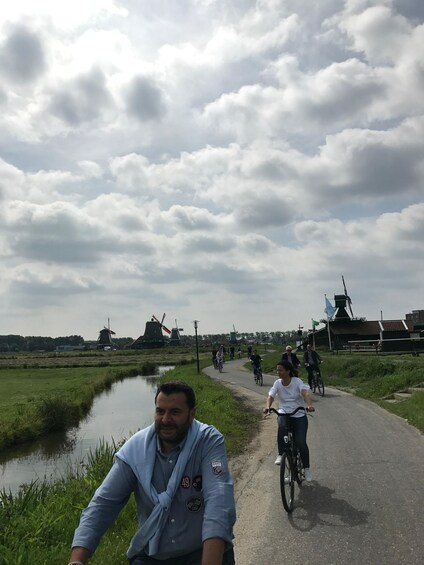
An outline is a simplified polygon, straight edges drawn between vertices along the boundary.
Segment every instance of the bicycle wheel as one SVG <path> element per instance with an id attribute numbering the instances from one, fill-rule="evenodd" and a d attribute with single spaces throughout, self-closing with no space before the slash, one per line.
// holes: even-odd
<path id="1" fill-rule="evenodd" d="M 261 386 L 263 385 L 263 379 L 262 372 L 260 371 L 258 371 L 258 385 Z"/>
<path id="2" fill-rule="evenodd" d="M 317 383 L 317 379 L 315 373 L 313 373 L 313 379 L 311 384 L 312 386 L 312 392 L 315 393 L 316 393 Z"/>
<path id="3" fill-rule="evenodd" d="M 281 462 L 280 471 L 280 486 L 282 501 L 284 508 L 288 513 L 292 513 L 294 502 L 294 470 L 293 463 L 291 457 L 288 453 L 283 453 Z"/>
<path id="4" fill-rule="evenodd" d="M 317 380 L 317 385 L 318 391 L 322 398 L 324 395 L 325 389 L 323 381 L 320 375 L 318 375 Z"/>

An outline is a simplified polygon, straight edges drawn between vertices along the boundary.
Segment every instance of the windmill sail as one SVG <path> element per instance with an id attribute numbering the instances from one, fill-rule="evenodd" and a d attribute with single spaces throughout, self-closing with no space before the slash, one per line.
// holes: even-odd
<path id="1" fill-rule="evenodd" d="M 352 302 L 350 297 L 347 293 L 346 286 L 343 274 L 342 276 L 342 280 L 345 294 L 347 303 L 352 317 L 353 317 Z"/>
<path id="2" fill-rule="evenodd" d="M 159 319 L 157 317 L 153 315 L 152 317 L 152 321 L 154 321 L 158 323 L 160 325 L 161 329 L 165 331 L 166 333 L 171 334 L 171 329 L 170 331 L 167 327 L 163 325 L 163 321 L 165 317 L 165 314 L 163 314 L 162 321 L 159 321 Z"/>

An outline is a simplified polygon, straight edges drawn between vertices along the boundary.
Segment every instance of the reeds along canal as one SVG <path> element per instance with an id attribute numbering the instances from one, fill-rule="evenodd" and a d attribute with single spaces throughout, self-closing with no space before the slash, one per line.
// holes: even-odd
<path id="1" fill-rule="evenodd" d="M 154 398 L 159 377 L 172 367 L 160 367 L 157 376 L 138 376 L 114 383 L 110 389 L 101 393 L 94 401 L 92 408 L 87 416 L 78 427 L 65 432 L 52 433 L 34 442 L 0 452 L 0 489 L 13 494 L 17 493 L 22 485 L 37 480 L 53 480 L 66 476 L 69 471 L 87 459 L 88 454 L 92 451 L 103 441 L 117 443 L 153 421 L 154 409 Z"/>

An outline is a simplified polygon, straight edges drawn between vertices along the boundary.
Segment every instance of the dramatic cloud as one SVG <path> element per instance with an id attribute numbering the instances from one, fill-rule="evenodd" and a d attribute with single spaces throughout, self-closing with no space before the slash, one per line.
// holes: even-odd
<path id="1" fill-rule="evenodd" d="M 128 112 L 142 122 L 146 121 L 159 119 L 165 113 L 165 107 L 160 89 L 153 83 L 144 77 L 136 77 L 133 80 L 128 90 L 127 101 L 127 106 Z"/>
<path id="2" fill-rule="evenodd" d="M 26 83 L 31 82 L 38 78 L 45 70 L 46 63 L 43 45 L 41 39 L 38 34 L 22 26 L 16 26 L 8 30 L 8 35 L 4 38 L 0 47 L 0 69 L 5 75 L 9 79 L 13 82 L 20 83 Z"/>
<path id="3" fill-rule="evenodd" d="M 110 96 L 105 83 L 105 78 L 102 72 L 95 68 L 93 71 L 85 75 L 80 76 L 64 85 L 53 95 L 51 103 L 51 109 L 52 113 L 64 120 L 68 125 L 77 126 L 84 122 L 89 122 L 99 117 L 103 106 L 107 106 L 110 102 Z"/>

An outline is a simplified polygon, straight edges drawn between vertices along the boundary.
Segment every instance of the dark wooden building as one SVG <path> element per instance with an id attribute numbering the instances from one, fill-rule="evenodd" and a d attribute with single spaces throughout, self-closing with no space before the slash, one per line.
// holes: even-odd
<path id="1" fill-rule="evenodd" d="M 308 333 L 308 342 L 318 347 L 329 347 L 330 343 L 333 350 L 367 351 L 384 352 L 409 352 L 415 355 L 424 350 L 424 326 L 418 313 L 424 312 L 420 310 L 413 311 L 413 315 L 406 315 L 406 319 L 392 320 L 383 320 L 368 321 L 364 318 L 357 318 L 353 317 L 350 298 L 347 294 L 345 289 L 345 295 L 335 295 L 335 314 L 328 320 L 320 320 L 327 325 L 320 330 Z M 351 315 L 349 315 L 347 309 L 349 309 Z"/>

